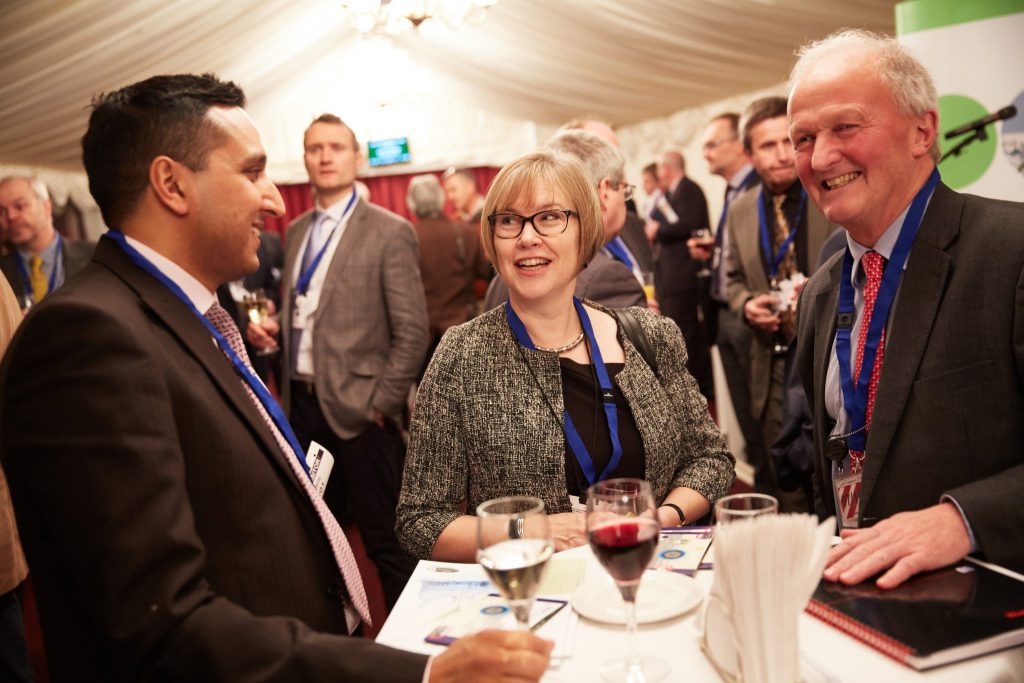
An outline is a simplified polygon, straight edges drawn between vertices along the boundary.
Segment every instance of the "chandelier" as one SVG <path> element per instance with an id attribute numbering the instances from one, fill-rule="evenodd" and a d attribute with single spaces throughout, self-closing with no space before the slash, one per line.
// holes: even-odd
<path id="1" fill-rule="evenodd" d="M 397 35 L 411 28 L 419 29 L 420 25 L 429 20 L 442 23 L 452 29 L 456 29 L 462 26 L 481 23 L 486 16 L 487 8 L 495 4 L 499 0 L 346 0 L 340 4 L 351 13 L 353 24 L 362 34 L 382 34 Z"/>

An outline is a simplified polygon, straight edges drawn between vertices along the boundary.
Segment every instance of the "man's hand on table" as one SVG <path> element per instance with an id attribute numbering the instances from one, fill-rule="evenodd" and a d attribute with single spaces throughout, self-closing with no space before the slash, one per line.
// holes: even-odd
<path id="1" fill-rule="evenodd" d="M 888 569 L 875 583 L 882 589 L 894 588 L 917 573 L 945 566 L 960 560 L 971 551 L 970 538 L 959 511 L 954 504 L 946 502 L 917 511 L 899 513 L 868 528 L 841 531 L 842 542 L 833 548 L 827 559 L 824 575 L 827 580 L 856 585 L 881 571 Z"/>
<path id="2" fill-rule="evenodd" d="M 443 653 L 434 658 L 431 664 L 429 683 L 480 683 L 526 681 L 538 681 L 547 668 L 554 643 L 540 638 L 528 631 L 510 631 L 486 630 L 476 634 L 459 638 Z"/>

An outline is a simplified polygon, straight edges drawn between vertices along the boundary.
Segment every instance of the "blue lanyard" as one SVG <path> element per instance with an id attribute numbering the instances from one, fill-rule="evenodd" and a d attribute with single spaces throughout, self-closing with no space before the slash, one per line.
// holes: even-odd
<path id="1" fill-rule="evenodd" d="M 591 357 L 597 374 L 602 396 L 602 402 L 609 430 L 612 447 L 612 457 L 598 478 L 596 474 L 594 463 L 570 417 L 568 410 L 564 408 L 564 432 L 570 449 L 580 465 L 584 475 L 590 485 L 607 478 L 619 465 L 623 453 L 618 432 L 618 417 L 611 383 L 588 315 L 580 299 L 573 296 L 573 301 L 588 340 Z M 537 350 L 524 325 L 512 307 L 511 302 L 507 302 L 505 308 L 507 320 L 520 345 L 530 350 Z"/>
<path id="2" fill-rule="evenodd" d="M 60 232 L 56 232 L 55 235 L 57 243 L 54 264 L 48 283 L 47 294 L 52 293 L 56 286 L 57 272 L 61 265 L 63 242 Z M 20 254 L 15 259 L 22 277 L 25 293 L 33 298 L 33 303 L 38 303 L 35 299 L 31 281 L 30 275 L 25 266 Z"/>
<path id="3" fill-rule="evenodd" d="M 228 358 L 237 373 L 249 386 L 259 399 L 279 430 L 293 450 L 293 454 L 304 471 L 309 475 L 309 469 L 301 455 L 303 451 L 283 412 L 264 385 L 253 372 L 237 355 L 223 336 L 196 307 L 180 287 L 170 279 L 137 250 L 128 243 L 122 232 L 111 229 L 106 233 L 106 237 L 113 240 L 136 266 L 149 274 L 166 287 L 185 304 L 207 329 L 222 351 Z"/>
<path id="4" fill-rule="evenodd" d="M 803 216 L 807 199 L 807 192 L 801 187 L 801 197 L 796 217 L 789 233 L 774 255 L 771 253 L 769 231 L 765 208 L 766 195 L 763 184 L 758 201 L 758 207 L 762 249 L 766 262 L 769 278 L 774 280 L 777 275 L 779 266 L 784 258 L 789 247 L 794 239 Z"/>
<path id="5" fill-rule="evenodd" d="M 633 269 L 633 263 L 620 237 L 617 236 L 605 245 L 606 249 L 612 256 L 612 257 L 621 262 L 631 270 Z"/>
<path id="6" fill-rule="evenodd" d="M 330 243 L 338 227 L 347 217 L 353 209 L 358 196 L 354 188 L 349 201 L 344 210 L 340 219 L 338 220 L 316 255 L 305 270 L 300 275 L 296 283 L 296 290 L 299 295 L 305 295 L 310 285 L 312 278 Z M 312 225 L 310 231 L 307 241 L 307 250 L 312 246 L 311 242 L 312 238 Z"/>
<path id="7" fill-rule="evenodd" d="M 716 246 L 721 247 L 723 236 L 723 230 L 731 201 L 727 195 L 716 230 Z M 741 182 L 737 187 L 735 193 L 733 193 L 733 198 L 744 189 L 749 186 L 756 175 L 756 170 L 752 169 Z"/>
<path id="8" fill-rule="evenodd" d="M 869 327 L 866 331 L 861 328 L 861 334 L 866 334 L 861 371 L 854 387 L 851 366 L 851 336 L 853 320 L 855 316 L 855 291 L 852 281 L 853 257 L 848 247 L 845 253 L 841 278 L 835 343 L 845 410 L 850 421 L 849 427 L 848 448 L 853 451 L 864 451 L 866 442 L 866 413 L 868 386 L 884 328 L 902 276 L 903 268 L 923 217 L 927 202 L 940 178 L 937 167 L 915 197 L 902 224 L 898 238 L 886 267 L 875 302 Z"/>

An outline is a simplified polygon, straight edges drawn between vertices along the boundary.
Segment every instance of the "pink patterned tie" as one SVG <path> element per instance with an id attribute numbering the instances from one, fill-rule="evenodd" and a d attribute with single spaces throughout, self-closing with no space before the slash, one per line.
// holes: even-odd
<path id="1" fill-rule="evenodd" d="M 270 430 L 306 494 L 311 500 L 324 528 L 345 582 L 353 606 L 367 625 L 372 625 L 366 594 L 354 555 L 343 531 L 333 515 L 314 488 L 309 478 L 293 454 L 293 450 L 283 436 L 259 399 L 246 381 L 242 380 L 242 385 Z M 216 300 L 205 315 L 212 325 L 225 337 L 232 349 L 251 371 L 252 368 L 241 335 L 233 318 Z"/>

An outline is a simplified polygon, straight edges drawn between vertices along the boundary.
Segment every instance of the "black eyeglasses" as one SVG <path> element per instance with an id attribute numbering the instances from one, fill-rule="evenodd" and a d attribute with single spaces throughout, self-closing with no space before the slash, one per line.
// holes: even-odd
<path id="1" fill-rule="evenodd" d="M 495 236 L 504 239 L 518 238 L 527 223 L 531 224 L 536 232 L 542 236 L 552 236 L 563 233 L 567 229 L 569 218 L 573 216 L 579 217 L 578 212 L 567 209 L 548 209 L 536 213 L 530 216 L 524 216 L 514 213 L 495 213 L 488 216 L 488 221 Z"/>

